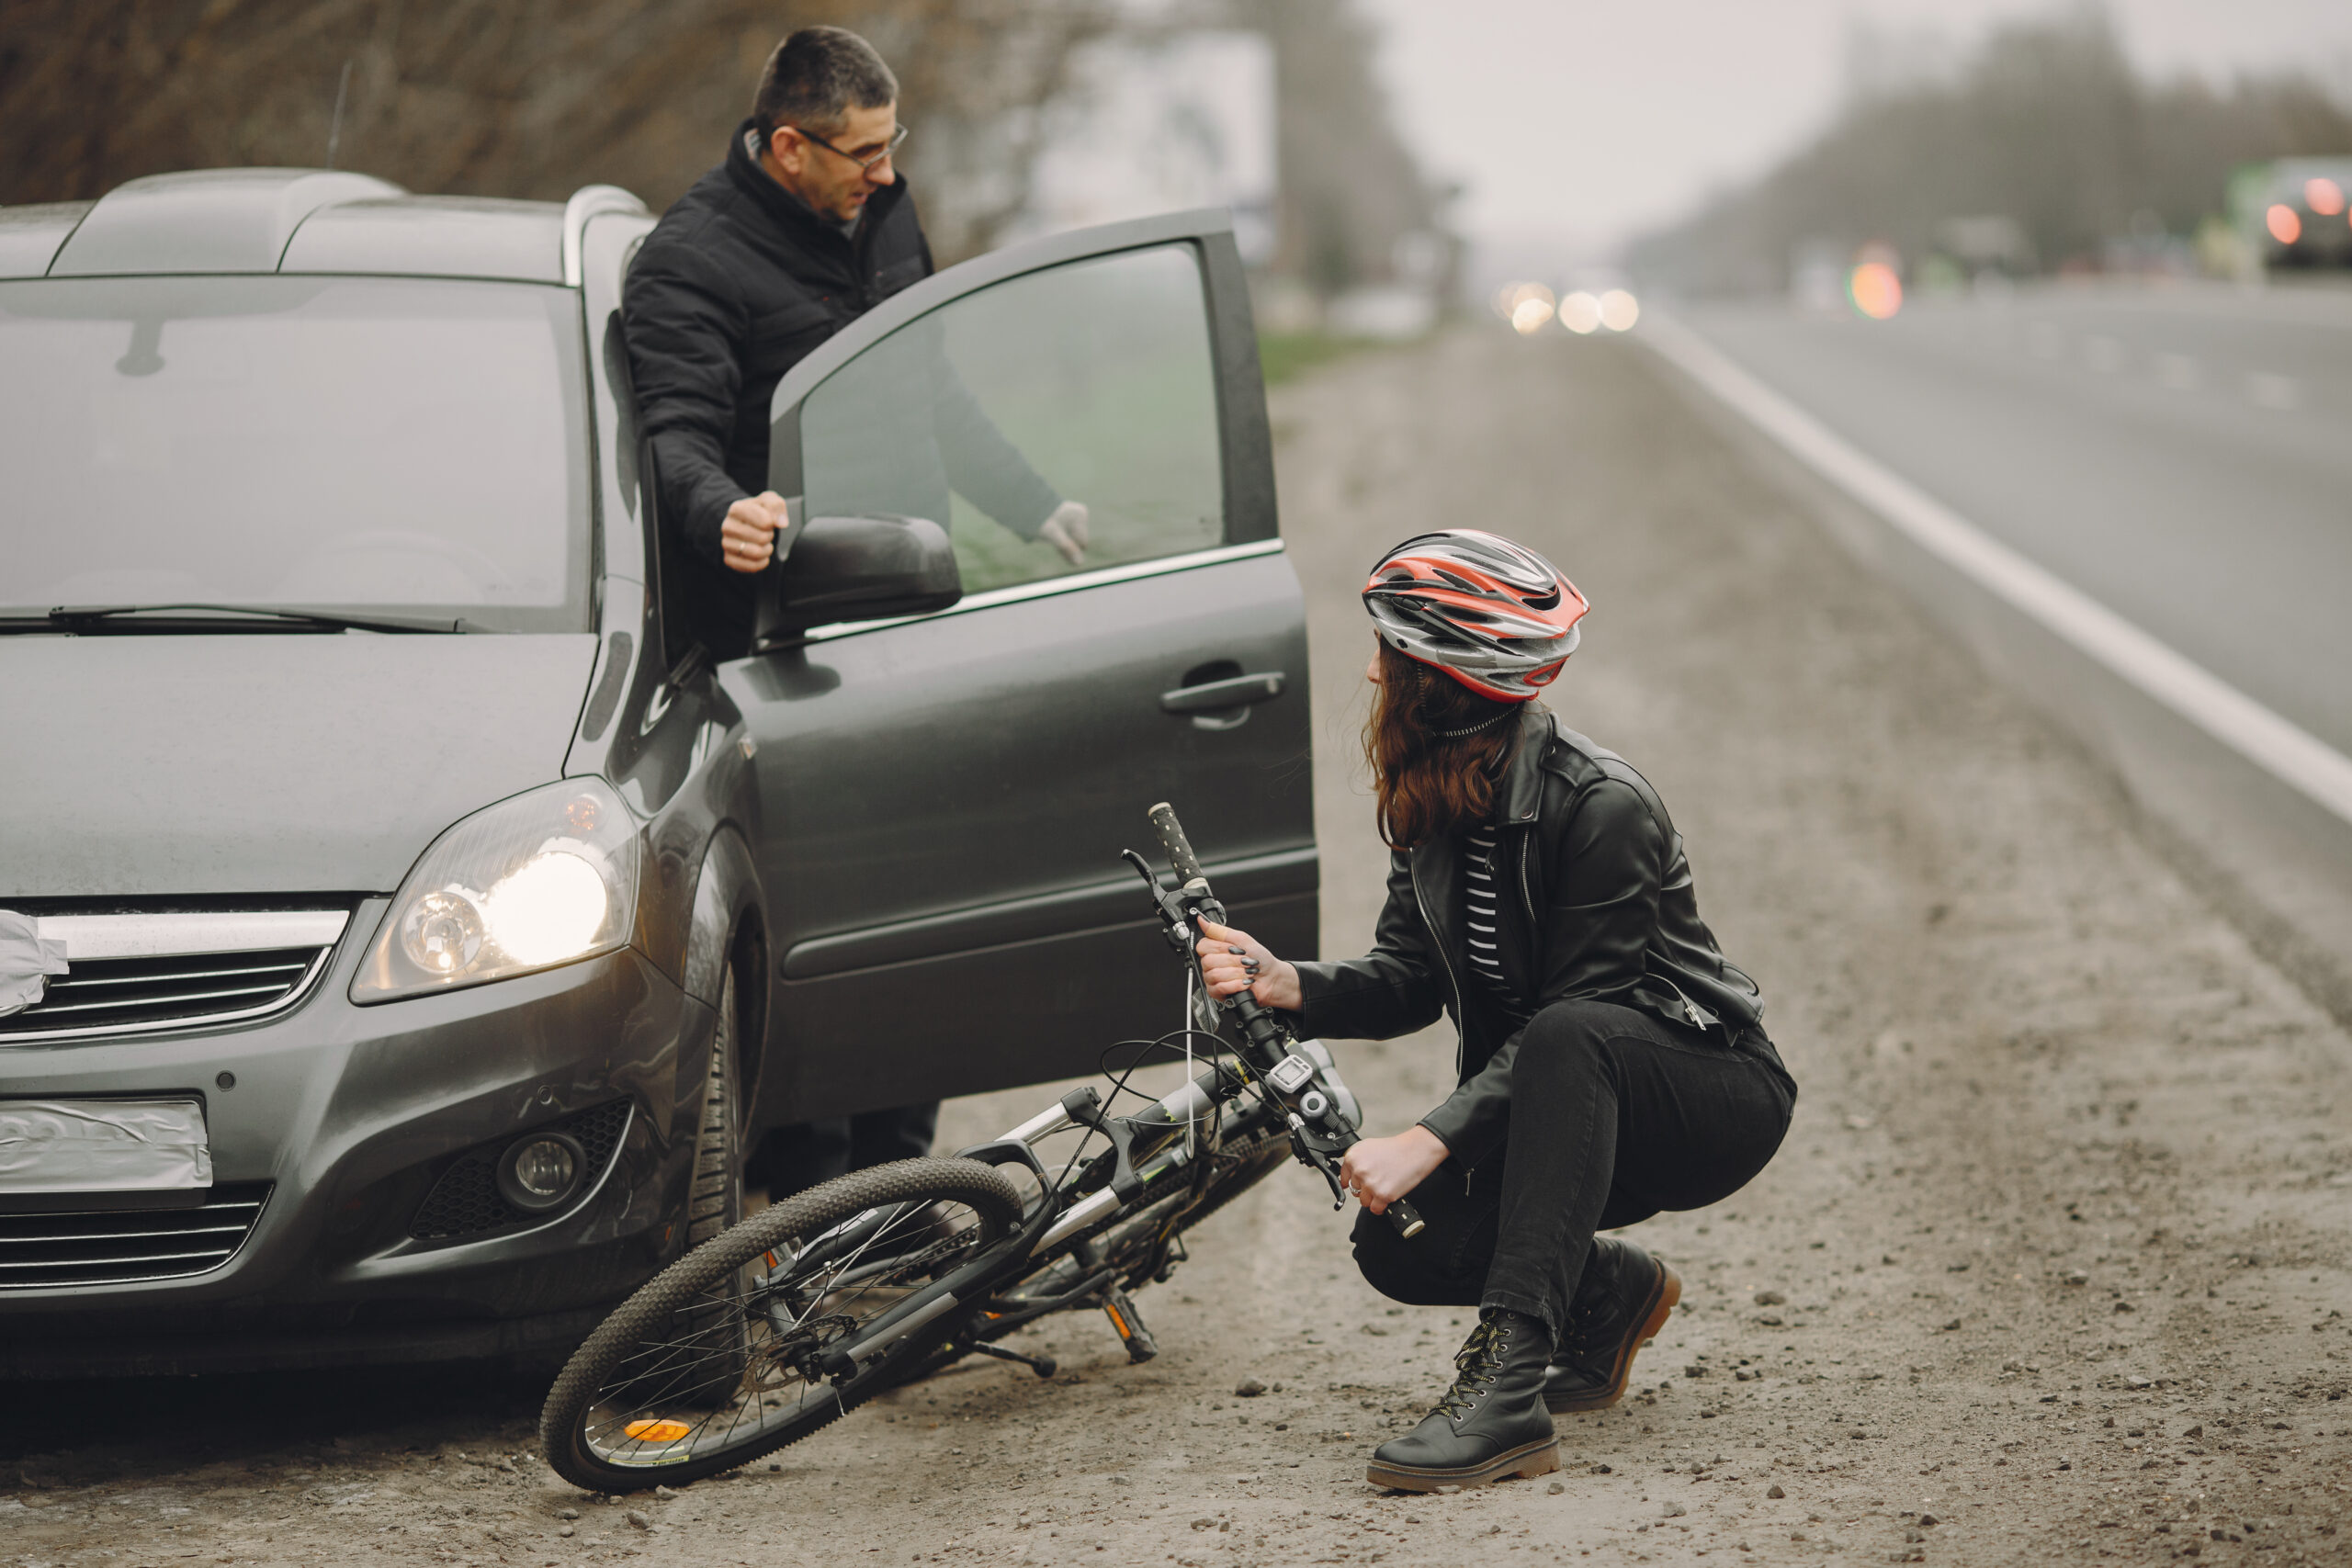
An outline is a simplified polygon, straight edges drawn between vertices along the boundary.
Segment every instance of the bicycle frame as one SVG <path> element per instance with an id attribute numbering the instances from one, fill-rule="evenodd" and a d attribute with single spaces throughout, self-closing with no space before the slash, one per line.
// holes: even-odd
<path id="1" fill-rule="evenodd" d="M 1236 1066 L 1227 1067 L 1213 1055 L 1209 1068 L 1134 1117 L 1108 1116 L 1094 1088 L 1081 1087 L 994 1141 L 958 1151 L 958 1157 L 1026 1167 L 1038 1181 L 1041 1200 L 1014 1237 L 896 1304 L 816 1359 L 816 1370 L 837 1382 L 934 1325 L 933 1345 L 969 1325 L 958 1309 L 977 1310 L 986 1325 L 974 1348 L 1037 1364 L 984 1343 L 1048 1313 L 1098 1303 L 1105 1308 L 1135 1360 L 1148 1359 L 1156 1348 L 1117 1279 L 1123 1266 L 1080 1259 L 1075 1280 L 1046 1296 L 1001 1297 L 999 1293 L 1059 1248 L 1115 1220 L 1142 1212 L 1182 1190 L 1169 1184 L 1179 1173 L 1204 1168 L 1203 1148 L 1185 1134 L 1205 1122 L 1214 1130 L 1205 1154 L 1215 1154 L 1224 1107 L 1251 1093 L 1286 1127 L 1295 1157 L 1323 1174 L 1338 1208 L 1345 1203 L 1337 1162 L 1358 1135 L 1324 1085 L 1320 1065 L 1298 1050 L 1287 1027 L 1245 991 L 1222 1005 L 1238 1027 L 1227 1040 Z M 1149 813 L 1181 884 L 1170 892 L 1135 851 L 1122 852 L 1145 881 L 1170 946 L 1191 964 L 1200 920 L 1227 920 L 1171 808 L 1163 802 Z M 1110 1147 L 1065 1185 L 1047 1173 L 1034 1146 L 1046 1138 L 1081 1126 L 1106 1138 Z M 1422 1224 L 1408 1202 L 1389 1206 L 1390 1222 L 1409 1238 Z"/>
<path id="2" fill-rule="evenodd" d="M 1166 1185 L 1169 1178 L 1197 1164 L 1198 1156 L 1181 1144 L 1184 1131 L 1208 1111 L 1229 1103 L 1245 1090 L 1245 1079 L 1214 1064 L 1209 1070 L 1134 1118 L 1105 1117 L 1095 1089 L 1085 1086 L 994 1142 L 958 1151 L 958 1157 L 1025 1166 L 1040 1182 L 1041 1201 L 1012 1241 L 913 1294 L 876 1317 L 853 1340 L 831 1348 L 819 1363 L 827 1377 L 843 1378 L 895 1344 L 961 1307 L 977 1303 L 985 1313 L 994 1303 L 988 1325 L 990 1337 L 1054 1311 L 1089 1303 L 1116 1280 L 1116 1267 L 1090 1269 L 1076 1283 L 1046 1298 L 996 1304 L 998 1289 L 1021 1278 L 1065 1243 L 1131 1211 L 1148 1207 L 1180 1191 Z M 1116 1159 L 1110 1179 L 1091 1193 L 1076 1197 L 1048 1173 L 1033 1146 L 1045 1138 L 1082 1124 L 1110 1138 Z"/>

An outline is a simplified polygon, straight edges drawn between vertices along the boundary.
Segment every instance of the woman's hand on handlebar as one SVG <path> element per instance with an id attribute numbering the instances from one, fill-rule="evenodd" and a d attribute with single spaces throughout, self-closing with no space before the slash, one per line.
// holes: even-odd
<path id="1" fill-rule="evenodd" d="M 1212 997 L 1221 1001 L 1249 987 L 1261 1006 L 1297 1011 L 1304 1004 L 1297 972 L 1292 964 L 1278 958 L 1249 934 L 1202 919 L 1197 925 L 1200 936 L 1196 948 L 1203 976 Z"/>
<path id="2" fill-rule="evenodd" d="M 1448 1146 L 1425 1127 L 1416 1124 L 1398 1135 L 1361 1140 L 1347 1150 L 1340 1163 L 1341 1182 L 1374 1215 L 1382 1214 L 1393 1203 L 1413 1192 L 1449 1156 Z"/>

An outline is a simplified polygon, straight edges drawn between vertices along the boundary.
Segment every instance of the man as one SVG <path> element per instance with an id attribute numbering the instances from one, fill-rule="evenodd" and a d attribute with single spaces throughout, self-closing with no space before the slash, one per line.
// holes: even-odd
<path id="1" fill-rule="evenodd" d="M 625 284 L 623 316 L 636 395 L 651 457 L 662 527 L 683 547 L 663 550 L 663 568 L 677 579 L 694 635 L 719 660 L 744 655 L 752 632 L 759 577 L 776 559 L 788 520 L 784 498 L 766 488 L 771 398 L 783 374 L 852 320 L 935 270 L 910 195 L 892 159 L 906 132 L 897 122 L 898 83 L 887 64 L 862 37 L 834 27 L 795 31 L 776 48 L 724 160 L 671 208 L 644 243 Z M 1060 499 L 961 397 L 961 442 L 932 440 L 942 525 L 946 488 L 1013 496 L 988 507 L 1000 522 L 1080 563 L 1089 538 L 1086 508 Z M 936 1121 L 936 1103 L 770 1133 L 746 1167 L 746 1180 L 777 1197 L 854 1168 L 927 1153 Z M 933 379 L 961 394 L 950 371 Z"/>
<path id="2" fill-rule="evenodd" d="M 756 577 L 775 560 L 786 515 L 784 499 L 765 488 L 771 396 L 783 373 L 852 320 L 935 270 L 906 181 L 895 171 L 893 153 L 907 134 L 897 119 L 897 80 L 865 39 L 840 28 L 816 27 L 792 33 L 775 51 L 726 158 L 672 207 L 643 245 L 625 286 L 624 323 L 643 426 L 651 446 L 664 526 L 688 547 L 673 553 L 702 640 L 718 659 L 741 655 L 752 634 Z M 1012 529 L 1052 545 L 1074 566 L 1082 560 L 1089 533 L 1086 508 L 1040 491 L 1056 504 L 1043 517 L 999 516 Z"/>

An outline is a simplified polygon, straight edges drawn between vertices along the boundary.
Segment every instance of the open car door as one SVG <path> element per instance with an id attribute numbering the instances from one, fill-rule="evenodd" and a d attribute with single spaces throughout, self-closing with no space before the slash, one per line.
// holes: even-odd
<path id="1" fill-rule="evenodd" d="M 1183 982 L 1120 849 L 1152 845 L 1144 813 L 1161 799 L 1176 805 L 1238 920 L 1287 956 L 1315 953 L 1317 910 L 1303 598 L 1278 536 L 1270 437 L 1244 277 L 1225 213 L 1174 214 L 1043 239 L 972 260 L 891 298 L 795 367 L 775 393 L 771 482 L 802 517 L 913 514 L 948 528 L 965 592 L 952 609 L 910 618 L 781 630 L 769 614 L 757 651 L 719 672 L 750 732 L 760 819 L 753 827 L 775 969 L 755 1120 L 766 1125 L 1090 1073 L 1117 1041 L 1159 1035 L 1179 1022 Z M 1086 549 L 1074 562 L 1040 525 L 1057 514 L 1074 536 L 1070 502 L 1086 508 Z"/>

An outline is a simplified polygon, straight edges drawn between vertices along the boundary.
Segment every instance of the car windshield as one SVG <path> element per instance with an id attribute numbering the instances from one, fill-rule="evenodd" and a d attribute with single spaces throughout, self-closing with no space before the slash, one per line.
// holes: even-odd
<path id="1" fill-rule="evenodd" d="M 564 290 L 524 284 L 382 277 L 218 276 L 40 280 L 0 284 L 0 473 L 7 476 L 0 615 L 40 615 L 54 606 L 202 603 L 464 618 L 469 627 L 512 631 L 582 629 L 588 625 L 589 547 L 577 299 Z"/>

